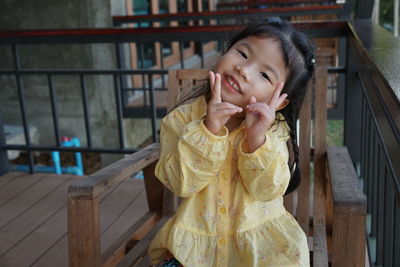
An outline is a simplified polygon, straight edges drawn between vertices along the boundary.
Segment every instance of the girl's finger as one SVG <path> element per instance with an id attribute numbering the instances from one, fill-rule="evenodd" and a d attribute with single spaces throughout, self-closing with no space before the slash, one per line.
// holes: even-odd
<path id="1" fill-rule="evenodd" d="M 264 103 L 257 103 L 253 104 L 249 104 L 247 107 L 247 111 L 248 110 L 252 112 L 259 113 L 263 112 L 261 113 L 266 113 L 271 109 Z"/>
<path id="2" fill-rule="evenodd" d="M 231 103 L 227 102 L 223 102 L 219 103 L 216 107 L 218 109 L 235 109 L 240 110 L 241 113 L 242 109 L 242 108 Z"/>
<path id="3" fill-rule="evenodd" d="M 288 96 L 285 92 L 284 94 L 282 94 L 279 98 L 277 102 L 276 108 L 274 109 L 277 109 L 283 102 L 287 97 Z"/>
<path id="4" fill-rule="evenodd" d="M 277 106 L 277 102 L 279 98 L 281 92 L 283 88 L 283 84 L 281 81 L 277 86 L 270 101 L 269 106 L 275 110 Z"/>
<path id="5" fill-rule="evenodd" d="M 209 71 L 210 81 L 210 85 L 212 90 L 213 90 L 215 81 L 215 75 L 213 71 Z"/>
<path id="6" fill-rule="evenodd" d="M 215 99 L 217 102 L 221 102 L 221 75 L 218 73 L 216 73 L 215 76 L 215 80 L 214 89 Z"/>
<path id="7" fill-rule="evenodd" d="M 210 103 L 211 102 L 216 102 L 215 85 L 215 73 L 211 71 L 209 71 L 210 79 L 211 95 Z"/>
<path id="8" fill-rule="evenodd" d="M 216 111 L 217 116 L 221 118 L 222 117 L 230 116 L 240 111 L 236 110 L 237 109 L 221 109 L 220 111 L 219 109 L 217 113 Z"/>

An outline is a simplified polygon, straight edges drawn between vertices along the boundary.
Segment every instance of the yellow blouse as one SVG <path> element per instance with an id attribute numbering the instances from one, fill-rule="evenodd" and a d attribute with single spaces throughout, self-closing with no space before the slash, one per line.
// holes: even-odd
<path id="1" fill-rule="evenodd" d="M 175 214 L 161 229 L 156 235 L 149 248 L 150 264 L 156 264 L 163 260 L 165 252 L 170 251 L 179 262 L 188 267 L 207 267 L 216 266 L 220 267 L 283 266 L 309 266 L 309 254 L 306 236 L 294 218 L 283 206 L 283 195 L 288 185 L 290 174 L 288 166 L 288 150 L 285 142 L 289 139 L 287 123 L 283 121 L 273 125 L 266 135 L 266 142 L 251 154 L 244 153 L 242 149 L 244 143 L 244 124 L 231 132 L 224 128 L 219 135 L 214 135 L 202 124 L 208 108 L 204 96 L 198 98 L 191 104 L 182 105 L 170 113 L 161 122 L 161 155 L 156 168 L 156 177 L 172 191 L 183 199 Z M 282 119 L 282 114 L 277 115 Z"/>

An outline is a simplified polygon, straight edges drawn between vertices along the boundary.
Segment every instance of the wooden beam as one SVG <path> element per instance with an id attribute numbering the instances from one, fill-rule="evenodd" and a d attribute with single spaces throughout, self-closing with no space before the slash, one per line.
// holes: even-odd
<path id="1" fill-rule="evenodd" d="M 300 225 L 308 237 L 309 232 L 310 216 L 310 171 L 310 147 L 311 125 L 311 110 L 312 82 L 310 81 L 308 85 L 304 100 L 300 112 L 300 129 L 299 152 L 299 160 L 301 176 L 301 182 L 299 186 L 298 193 L 298 198 L 301 199 L 301 204 L 297 206 L 297 220 Z"/>
<path id="2" fill-rule="evenodd" d="M 316 79 L 315 104 L 315 137 L 314 184 L 314 200 L 313 221 L 314 241 L 313 262 L 314 266 L 328 267 L 328 260 L 326 236 L 326 231 L 325 208 L 326 203 L 325 196 L 325 179 L 326 145 L 326 135 L 327 111 L 326 106 L 327 84 L 327 69 L 323 67 L 318 67 L 316 70 Z"/>

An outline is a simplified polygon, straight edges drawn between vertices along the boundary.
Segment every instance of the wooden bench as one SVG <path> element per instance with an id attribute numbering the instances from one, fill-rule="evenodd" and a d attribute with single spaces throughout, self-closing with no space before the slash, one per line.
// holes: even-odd
<path id="1" fill-rule="evenodd" d="M 69 266 L 150 266 L 147 251 L 148 245 L 158 230 L 173 213 L 178 204 L 178 199 L 156 179 L 153 172 L 159 155 L 159 144 L 153 144 L 115 163 L 72 185 L 68 191 Z M 351 160 L 345 147 L 325 148 L 327 116 L 326 107 L 327 73 L 326 68 L 317 68 L 316 83 L 310 83 L 300 115 L 300 162 L 303 181 L 295 192 L 285 197 L 285 206 L 294 215 L 309 238 L 312 266 L 328 266 L 329 262 L 334 266 L 364 266 L 365 250 L 365 231 L 366 199 L 358 185 L 357 179 Z M 111 189 L 142 169 L 144 174 L 149 211 L 127 231 L 121 234 L 117 241 L 101 253 L 99 217 L 99 199 L 101 193 Z M 208 70 L 173 70 L 169 72 L 168 108 L 171 109 L 183 95 L 195 85 L 205 82 L 208 78 Z M 310 162 L 314 162 L 314 179 L 310 177 Z M 313 117 L 311 113 L 313 105 L 316 112 Z M 314 147 L 310 148 L 310 142 L 313 138 Z M 312 118 L 314 118 L 314 127 L 311 127 Z"/>

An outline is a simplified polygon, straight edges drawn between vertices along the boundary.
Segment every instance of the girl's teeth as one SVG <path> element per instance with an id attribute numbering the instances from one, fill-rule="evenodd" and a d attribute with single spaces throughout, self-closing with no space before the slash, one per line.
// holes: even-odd
<path id="1" fill-rule="evenodd" d="M 237 84 L 232 81 L 230 77 L 227 77 L 227 80 L 230 85 L 235 89 L 240 92 L 240 89 Z"/>

